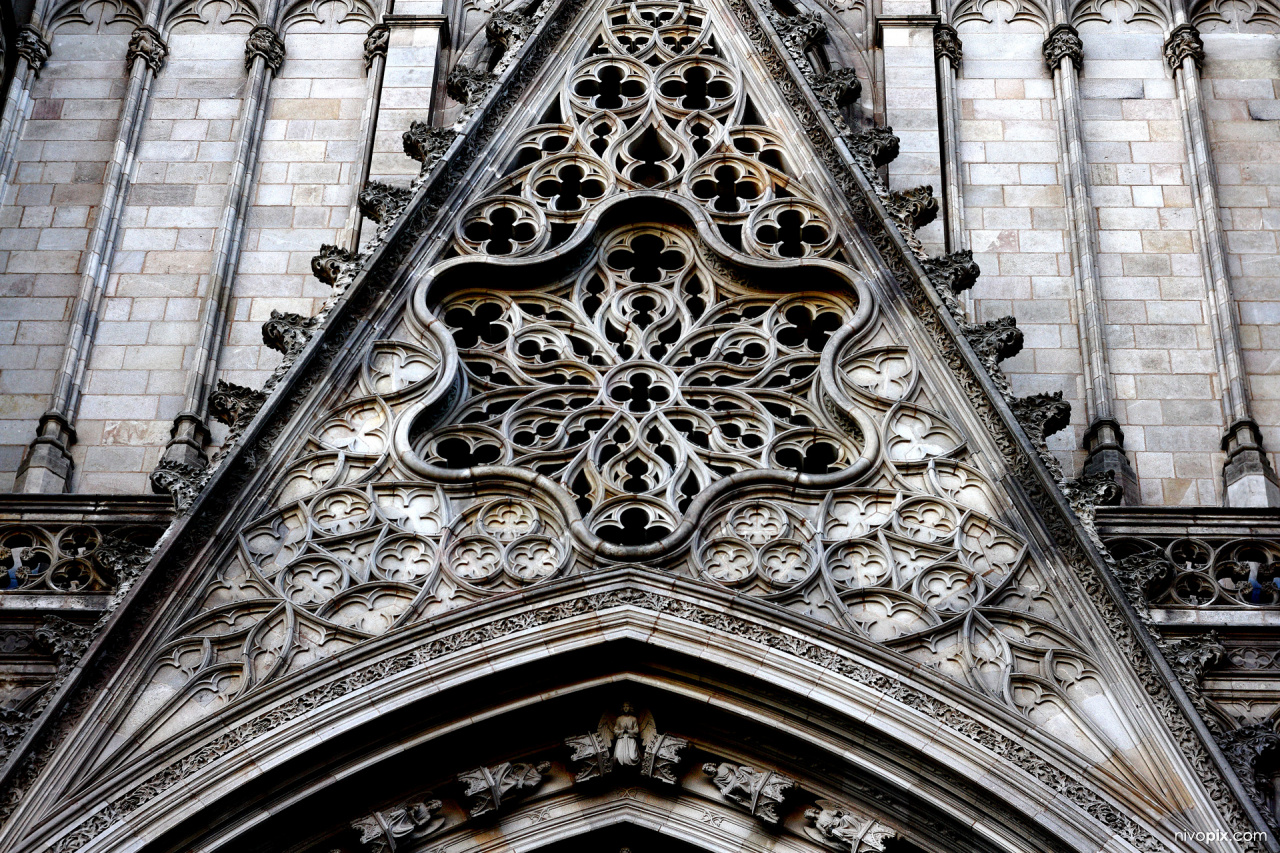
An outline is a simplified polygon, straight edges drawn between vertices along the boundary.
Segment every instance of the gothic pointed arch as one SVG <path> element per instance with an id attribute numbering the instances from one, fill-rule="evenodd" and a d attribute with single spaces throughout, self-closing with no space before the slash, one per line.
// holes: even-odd
<path id="1" fill-rule="evenodd" d="M 571 837 L 582 833 L 603 796 L 574 766 L 594 754 L 599 775 L 645 758 L 667 765 L 671 781 L 650 767 L 658 803 L 629 822 L 706 809 L 708 826 L 725 831 L 703 849 L 882 849 L 892 834 L 929 850 L 1178 848 L 1177 832 L 1224 829 L 1241 816 L 1122 605 L 1102 580 L 1101 559 L 1040 456 L 927 281 L 914 231 L 937 208 L 927 190 L 889 193 L 875 175 L 876 135 L 835 137 L 847 127 L 809 52 L 813 18 L 733 3 L 560 0 L 511 41 L 500 76 L 468 94 L 459 138 L 429 157 L 425 126 L 410 132 L 428 167 L 409 190 L 372 185 L 361 208 L 380 222 L 369 254 L 317 257 L 317 275 L 336 286 L 333 303 L 322 318 L 276 315 L 264 330 L 291 362 L 253 423 L 239 423 L 222 462 L 31 742 L 58 731 L 62 745 L 11 773 L 13 850 L 273 849 L 270 832 L 423 851 L 438 831 L 470 846 L 505 808 L 525 827 L 561 816 Z M 599 685 L 634 680 L 648 691 L 642 714 L 622 711 L 623 696 L 595 697 Z M 654 709 L 725 706 L 687 715 L 684 730 Z M 747 813 L 734 848 L 726 810 Z M 464 762 L 455 742 L 464 733 L 480 747 Z M 937 831 L 914 828 L 903 815 L 927 814 Z M 512 834 L 513 847 L 548 844 Z"/>

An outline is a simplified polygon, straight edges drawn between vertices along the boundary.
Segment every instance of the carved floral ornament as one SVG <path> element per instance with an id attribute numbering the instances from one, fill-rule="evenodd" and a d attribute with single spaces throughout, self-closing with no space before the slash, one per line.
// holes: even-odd
<path id="1" fill-rule="evenodd" d="M 740 812 L 756 819 L 755 827 L 784 836 L 791 834 L 843 853 L 879 853 L 899 832 L 859 809 L 803 791 L 798 781 L 776 771 L 729 760 L 695 748 L 685 738 L 660 732 L 651 713 L 624 703 L 617 711 L 605 712 L 595 730 L 565 739 L 567 750 L 477 767 L 457 774 L 455 781 L 372 812 L 350 823 L 363 853 L 395 853 L 403 850 L 450 847 L 472 832 L 488 830 L 493 816 L 505 817 L 521 809 L 538 824 L 556 812 L 571 813 L 579 809 L 569 797 L 662 801 L 680 797 L 705 814 L 704 821 L 718 826 L 726 819 L 717 812 Z"/>

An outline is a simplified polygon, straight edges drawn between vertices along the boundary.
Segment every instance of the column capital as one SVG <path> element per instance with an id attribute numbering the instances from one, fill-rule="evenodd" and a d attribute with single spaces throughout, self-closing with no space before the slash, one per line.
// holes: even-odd
<path id="1" fill-rule="evenodd" d="M 1205 56 L 1204 45 L 1199 32 L 1195 25 L 1190 23 L 1183 23 L 1173 28 L 1164 44 L 1163 50 L 1166 61 L 1175 72 L 1182 67 L 1184 58 L 1191 57 L 1198 69 L 1202 64 Z"/>
<path id="2" fill-rule="evenodd" d="M 958 33 L 954 27 L 946 23 L 939 22 L 934 28 L 934 46 L 935 60 L 944 57 L 949 58 L 953 67 L 959 67 L 963 57 L 962 43 Z"/>
<path id="3" fill-rule="evenodd" d="M 273 73 L 278 72 L 285 58 L 285 42 L 274 28 L 264 24 L 259 24 L 252 29 L 247 38 L 245 49 L 245 63 L 247 71 L 251 66 L 255 57 L 260 55 L 264 60 L 265 64 Z"/>
<path id="4" fill-rule="evenodd" d="M 126 68 L 132 68 L 135 59 L 141 58 L 150 69 L 153 74 L 158 74 L 169 52 L 168 48 L 159 30 L 148 25 L 142 25 L 133 30 L 126 55 Z"/>
<path id="5" fill-rule="evenodd" d="M 1082 68 L 1083 54 L 1083 44 L 1076 29 L 1068 24 L 1059 24 L 1050 31 L 1043 44 L 1042 49 L 1048 69 L 1051 73 L 1060 67 L 1063 58 L 1070 58 L 1077 71 Z"/>
<path id="6" fill-rule="evenodd" d="M 364 42 L 364 61 L 367 72 L 377 57 L 386 57 L 389 45 L 390 26 L 384 22 L 373 24 L 369 29 Z"/>
<path id="7" fill-rule="evenodd" d="M 44 39 L 36 27 L 28 25 L 21 28 L 17 33 L 15 50 L 21 57 L 25 59 L 36 77 L 49 57 L 51 50 L 49 43 Z"/>

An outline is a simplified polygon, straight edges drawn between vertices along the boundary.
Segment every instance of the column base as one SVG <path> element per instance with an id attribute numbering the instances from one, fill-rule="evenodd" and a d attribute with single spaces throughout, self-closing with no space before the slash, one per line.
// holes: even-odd
<path id="1" fill-rule="evenodd" d="M 1083 475 L 1093 475 L 1110 471 L 1121 492 L 1120 503 L 1131 506 L 1141 505 L 1141 499 L 1137 478 L 1124 450 L 1122 429 L 1114 419 L 1096 419 L 1090 426 L 1084 437 L 1084 447 L 1089 452 L 1082 471 Z"/>
<path id="2" fill-rule="evenodd" d="M 19 493 L 36 494 L 55 494 L 69 491 L 74 464 L 68 448 L 75 442 L 75 429 L 59 412 L 48 411 L 41 416 L 36 437 L 30 445 L 17 474 L 14 491 Z"/>
<path id="3" fill-rule="evenodd" d="M 1223 467 L 1224 507 L 1280 507 L 1280 480 L 1268 461 L 1257 424 L 1252 419 L 1236 421 L 1229 426 L 1223 437 L 1222 447 L 1227 453 L 1227 460 Z"/>

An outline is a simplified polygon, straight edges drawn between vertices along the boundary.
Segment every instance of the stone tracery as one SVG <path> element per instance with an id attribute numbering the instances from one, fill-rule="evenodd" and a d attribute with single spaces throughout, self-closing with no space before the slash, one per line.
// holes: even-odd
<path id="1" fill-rule="evenodd" d="M 1004 513 L 960 430 L 939 412 L 919 363 L 876 318 L 870 293 L 836 256 L 841 241 L 835 218 L 789 171 L 781 132 L 742 122 L 750 110 L 739 77 L 694 6 L 637 4 L 615 8 L 590 54 L 569 73 L 558 119 L 529 128 L 511 151 L 510 167 L 458 221 L 450 259 L 424 280 L 402 326 L 372 347 L 351 394 L 318 419 L 277 485 L 271 508 L 245 527 L 188 621 L 175 631 L 126 729 L 159 739 L 263 684 L 374 636 L 493 595 L 575 573 L 605 561 L 632 562 L 755 595 L 896 649 L 1029 716 L 1073 715 L 1081 741 L 1107 752 L 1102 727 L 1072 706 L 1102 692 L 1100 677 L 1069 634 L 1048 625 L 1061 619 L 1021 535 L 995 520 Z M 621 195 L 652 189 L 673 193 L 703 227 L 656 223 L 603 228 L 591 211 Z M 475 273 L 541 262 L 562 244 L 559 272 L 504 291 L 471 288 Z M 785 283 L 771 268 L 802 273 L 807 290 Z"/>

